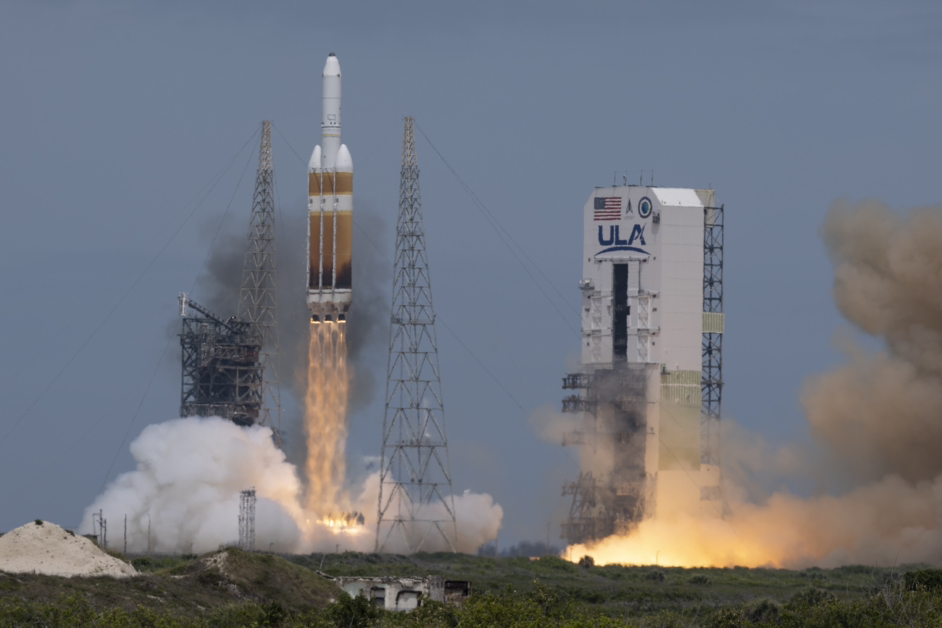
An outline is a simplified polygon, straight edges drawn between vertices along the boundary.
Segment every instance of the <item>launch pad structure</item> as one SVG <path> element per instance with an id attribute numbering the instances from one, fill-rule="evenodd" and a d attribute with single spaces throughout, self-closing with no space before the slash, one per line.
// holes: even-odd
<path id="1" fill-rule="evenodd" d="M 580 427 L 564 435 L 562 445 L 580 447 L 580 472 L 577 479 L 564 485 L 561 494 L 572 499 L 561 537 L 571 544 L 595 541 L 614 534 L 629 534 L 643 519 L 678 509 L 720 515 L 723 509 L 720 481 L 720 428 L 722 389 L 724 207 L 715 203 L 715 191 L 624 185 L 594 189 L 584 209 L 584 241 L 582 293 L 582 370 L 563 377 L 563 389 L 571 392 L 562 401 L 562 411 L 580 415 Z"/>
<path id="2" fill-rule="evenodd" d="M 243 427 L 254 425 L 259 419 L 262 402 L 262 372 L 259 357 L 262 345 L 262 337 L 256 324 L 233 317 L 226 320 L 190 299 L 184 292 L 179 295 L 182 322 L 181 342 L 182 360 L 181 416 L 217 416 L 226 418 Z"/>
<path id="3" fill-rule="evenodd" d="M 277 361 L 278 349 L 276 303 L 275 214 L 270 120 L 262 123 L 259 157 L 248 243 L 242 280 L 238 316 L 224 318 L 195 302 L 185 292 L 179 295 L 182 326 L 180 337 L 182 351 L 181 416 L 220 416 L 244 427 L 259 424 L 271 427 L 276 443 L 281 444 L 280 418 L 281 410 Z"/>

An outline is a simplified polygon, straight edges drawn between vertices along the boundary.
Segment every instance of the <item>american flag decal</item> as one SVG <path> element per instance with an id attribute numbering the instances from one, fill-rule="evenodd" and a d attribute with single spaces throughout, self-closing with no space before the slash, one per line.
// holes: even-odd
<path id="1" fill-rule="evenodd" d="M 621 215 L 622 197 L 598 197 L 594 198 L 594 220 L 599 221 L 616 220 L 620 219 Z"/>

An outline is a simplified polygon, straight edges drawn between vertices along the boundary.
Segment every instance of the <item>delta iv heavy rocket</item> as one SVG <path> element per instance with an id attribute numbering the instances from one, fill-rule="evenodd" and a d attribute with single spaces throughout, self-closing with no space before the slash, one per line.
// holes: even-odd
<path id="1" fill-rule="evenodd" d="M 330 321 L 344 321 L 352 299 L 353 164 L 350 152 L 341 142 L 341 74 L 339 62 L 334 53 L 330 53 L 323 70 L 323 112 L 321 145 L 315 147 L 309 163 L 309 232 L 308 245 L 309 257 L 307 303 L 311 313 L 311 322 Z"/>

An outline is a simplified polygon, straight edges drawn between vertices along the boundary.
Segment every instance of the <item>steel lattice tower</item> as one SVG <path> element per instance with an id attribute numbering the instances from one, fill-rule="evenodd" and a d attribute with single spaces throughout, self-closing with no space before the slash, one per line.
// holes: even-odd
<path id="1" fill-rule="evenodd" d="M 702 398 L 701 423 L 701 467 L 712 467 L 718 474 L 721 464 L 721 404 L 723 384 L 722 371 L 722 325 L 704 331 L 702 341 L 702 378 L 701 382 Z M 704 244 L 703 312 L 722 318 L 723 313 L 724 207 L 705 207 Z M 701 486 L 701 500 L 722 500 L 720 485 Z"/>
<path id="2" fill-rule="evenodd" d="M 409 552 L 415 552 L 430 544 L 434 547 L 441 541 L 456 552 L 457 532 L 445 428 L 434 314 L 421 206 L 418 169 L 412 117 L 405 117 L 389 352 L 376 543 L 376 552 L 382 552 L 400 538 Z"/>
<path id="3" fill-rule="evenodd" d="M 258 166 L 250 225 L 248 249 L 246 254 L 240 295 L 239 318 L 258 327 L 262 340 L 262 350 L 259 357 L 263 378 L 259 423 L 269 426 L 273 431 L 277 443 L 281 443 L 281 419 L 280 386 L 277 366 L 278 352 L 277 320 L 275 222 L 275 213 L 271 135 L 271 121 L 263 121 Z"/>

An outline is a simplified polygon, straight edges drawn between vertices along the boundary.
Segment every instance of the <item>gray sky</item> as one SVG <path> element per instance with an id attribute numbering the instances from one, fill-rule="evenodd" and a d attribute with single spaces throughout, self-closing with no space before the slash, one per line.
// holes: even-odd
<path id="1" fill-rule="evenodd" d="M 831 271 L 817 229 L 833 200 L 878 197 L 897 208 L 940 202 L 942 11 L 936 2 L 587 2 L 581 3 L 425 2 L 35 2 L 7 0 L 0 7 L 0 114 L 5 126 L 0 154 L 2 335 L 0 440 L 1 531 L 40 517 L 72 527 L 109 477 L 133 466 L 126 444 L 146 425 L 178 415 L 179 371 L 175 350 L 176 294 L 193 286 L 227 205 L 233 200 L 222 233 L 243 233 L 247 227 L 257 146 L 254 141 L 186 222 L 194 198 L 232 158 L 265 118 L 275 122 L 274 156 L 281 212 L 305 212 L 305 168 L 283 138 L 306 160 L 319 138 L 320 74 L 327 52 L 337 52 L 344 74 L 344 137 L 356 166 L 356 206 L 370 208 L 370 225 L 390 253 L 397 205 L 402 115 L 412 115 L 447 160 L 568 301 L 550 305 L 423 138 L 418 149 L 436 309 L 477 360 L 445 328 L 438 331 L 455 489 L 491 492 L 504 507 L 506 541 L 544 537 L 546 523 L 566 510 L 559 486 L 577 470 L 560 447 L 540 441 L 527 422 L 533 407 L 560 405 L 560 379 L 577 355 L 581 233 L 581 208 L 593 187 L 654 170 L 654 184 L 714 188 L 727 209 L 725 380 L 724 413 L 775 442 L 808 437 L 798 400 L 803 379 L 841 360 L 830 341 L 841 323 L 830 297 Z M 379 397 L 352 417 L 350 455 L 377 455 L 383 406 Z M 381 388 L 387 354 L 381 341 L 368 359 Z M 523 410 L 489 377 L 477 359 L 508 388 Z"/>

